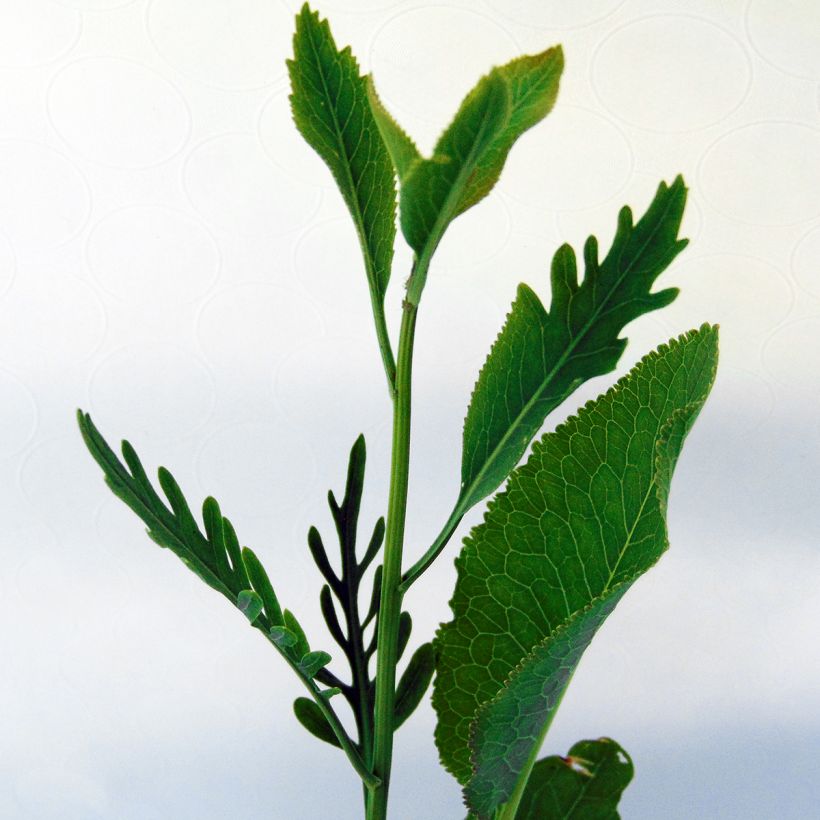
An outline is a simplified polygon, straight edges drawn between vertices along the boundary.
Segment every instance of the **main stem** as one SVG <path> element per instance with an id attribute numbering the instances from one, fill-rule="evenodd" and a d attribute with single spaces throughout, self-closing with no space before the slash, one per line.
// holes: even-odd
<path id="1" fill-rule="evenodd" d="M 401 610 L 402 595 L 399 588 L 400 582 L 409 472 L 412 360 L 417 306 L 404 302 L 398 348 L 393 419 L 391 469 L 382 582 L 378 620 L 373 772 L 382 782 L 372 791 L 367 809 L 367 820 L 382 820 L 386 818 L 393 743 L 393 725 L 399 618 Z"/>

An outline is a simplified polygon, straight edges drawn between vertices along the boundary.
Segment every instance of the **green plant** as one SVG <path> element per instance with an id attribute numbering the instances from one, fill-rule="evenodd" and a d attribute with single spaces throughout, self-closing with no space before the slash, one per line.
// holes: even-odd
<path id="1" fill-rule="evenodd" d="M 675 288 L 652 293 L 653 282 L 687 244 L 678 235 L 687 193 L 682 178 L 660 186 L 646 212 L 636 223 L 629 208 L 621 209 L 612 246 L 601 261 L 594 236 L 584 244 L 582 279 L 571 246 L 560 247 L 552 260 L 549 310 L 526 284 L 520 285 L 509 314 L 478 376 L 464 423 L 461 484 L 450 516 L 424 556 L 406 568 L 402 556 L 407 491 L 414 331 L 425 283 L 436 248 L 451 221 L 485 197 L 498 179 L 513 143 L 552 109 L 564 64 L 560 46 L 495 68 L 471 90 L 429 157 L 424 157 L 385 109 L 348 48 L 338 51 L 327 23 L 305 6 L 297 17 L 293 59 L 289 63 L 295 125 L 332 171 L 357 229 L 393 416 L 392 458 L 387 518 L 378 520 L 364 550 L 356 546 L 366 458 L 364 437 L 353 444 L 343 498 L 328 495 L 341 553 L 336 570 L 315 527 L 308 532 L 308 548 L 324 580 L 319 599 L 328 630 L 350 665 L 349 679 L 330 669 L 330 654 L 313 649 L 294 614 L 281 607 L 265 569 L 251 549 L 241 547 L 233 526 L 212 497 L 204 502 L 200 527 L 171 473 L 160 467 L 158 478 L 165 500 L 153 488 L 132 446 L 123 441 L 121 461 L 83 411 L 78 414 L 82 436 L 112 489 L 148 526 L 148 534 L 239 608 L 291 667 L 308 693 L 294 702 L 295 716 L 310 733 L 342 750 L 363 782 L 366 818 L 386 818 L 394 733 L 420 703 L 435 673 L 433 703 L 438 715 L 436 741 L 444 766 L 459 780 L 472 818 L 617 818 L 617 803 L 633 772 L 629 756 L 612 740 L 581 741 L 566 755 L 537 760 L 542 743 L 579 659 L 600 625 L 635 579 L 649 568 L 667 547 L 665 515 L 671 477 L 682 444 L 709 392 L 717 364 L 717 329 L 706 324 L 652 351 L 610 389 L 535 443 L 527 460 L 517 467 L 547 416 L 587 379 L 613 371 L 627 343 L 619 334 L 628 322 L 675 299 Z M 410 639 L 412 619 L 402 608 L 403 596 L 444 549 L 466 512 L 508 480 L 506 487 L 490 501 L 483 522 L 468 535 L 458 557 L 452 620 L 414 652 L 397 684 L 397 669 Z M 392 265 L 398 203 L 401 231 L 415 255 L 404 298 L 396 355 L 386 328 L 384 300 Z M 355 737 L 347 731 L 335 705 L 345 699 L 353 714 Z M 369 605 L 362 607 L 361 588 L 371 565 Z"/>

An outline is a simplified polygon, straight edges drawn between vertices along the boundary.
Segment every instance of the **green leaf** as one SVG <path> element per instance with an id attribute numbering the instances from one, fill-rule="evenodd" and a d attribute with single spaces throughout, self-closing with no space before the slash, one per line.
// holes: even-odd
<path id="1" fill-rule="evenodd" d="M 506 322 L 479 375 L 464 423 L 461 486 L 453 517 L 458 518 L 493 491 L 507 478 L 550 412 L 556 408 L 585 380 L 613 371 L 628 341 L 618 335 L 627 324 L 641 315 L 669 304 L 677 294 L 676 288 L 650 293 L 654 282 L 688 243 L 677 238 L 687 195 L 683 179 L 679 176 L 670 187 L 663 182 L 645 215 L 633 226 L 632 211 L 626 206 L 619 215 L 617 231 L 611 249 L 599 264 L 596 238 L 590 236 L 584 249 L 585 275 L 579 286 L 574 251 L 566 244 L 554 256 L 551 275 L 552 299 L 548 313 L 532 290 L 522 283 Z"/>
<path id="2" fill-rule="evenodd" d="M 294 701 L 293 708 L 296 718 L 306 730 L 319 739 L 338 748 L 342 748 L 339 740 L 319 707 L 312 699 L 300 697 Z"/>
<path id="3" fill-rule="evenodd" d="M 408 284 L 407 300 L 417 305 L 425 282 L 427 266 L 447 227 L 452 220 L 485 197 L 498 180 L 512 145 L 524 132 L 545 117 L 554 104 L 563 67 L 563 54 L 559 46 L 535 55 L 522 57 L 493 70 L 479 81 L 462 103 L 452 122 L 440 137 L 430 158 L 421 158 L 412 142 L 386 111 L 371 87 L 371 102 L 376 120 L 398 171 L 401 183 L 401 224 L 403 233 L 419 262 Z"/>
<path id="4" fill-rule="evenodd" d="M 269 633 L 270 637 L 278 647 L 286 651 L 297 645 L 299 639 L 295 633 L 286 627 L 280 626 L 275 626 L 270 629 Z"/>
<path id="5" fill-rule="evenodd" d="M 288 63 L 292 91 L 290 99 L 295 123 L 302 135 L 329 167 L 352 216 L 363 252 L 374 309 L 383 315 L 383 300 L 390 276 L 395 234 L 396 197 L 393 167 L 370 108 L 365 80 L 349 47 L 338 51 L 327 22 L 305 4 L 296 18 L 296 29 L 293 40 L 294 56 Z"/>
<path id="6" fill-rule="evenodd" d="M 431 643 L 424 643 L 416 650 L 411 659 L 396 688 L 393 726 L 395 732 L 415 710 L 421 701 L 431 682 L 435 667 L 435 654 Z"/>
<path id="7" fill-rule="evenodd" d="M 280 625 L 284 623 L 283 615 L 278 601 L 266 571 L 254 552 L 246 546 L 242 551 L 242 560 L 252 585 L 263 601 L 266 615 L 271 625 Z"/>
<path id="8" fill-rule="evenodd" d="M 717 328 L 704 325 L 648 355 L 611 389 L 536 443 L 528 461 L 512 473 L 506 489 L 491 501 L 482 524 L 472 530 L 456 563 L 458 575 L 451 606 L 455 617 L 441 628 L 436 638 L 437 672 L 433 701 L 438 714 L 436 740 L 444 766 L 464 785 L 469 806 L 482 818 L 508 800 L 520 772 L 532 754 L 574 668 L 596 630 L 634 580 L 656 562 L 668 545 L 665 516 L 672 472 L 685 437 L 710 391 L 717 363 Z"/>
<path id="9" fill-rule="evenodd" d="M 542 820 L 547 817 L 553 820 L 619 820 L 617 806 L 623 792 L 633 778 L 634 770 L 630 756 L 614 741 L 607 738 L 581 741 L 572 746 L 567 757 L 551 756 L 538 761 L 533 768 L 516 815 L 516 820 Z"/>
<path id="10" fill-rule="evenodd" d="M 331 657 L 327 652 L 319 651 L 313 651 L 305 654 L 299 661 L 299 668 L 306 677 L 312 678 L 331 661 Z"/>
<path id="11" fill-rule="evenodd" d="M 186 566 L 210 586 L 221 593 L 246 615 L 254 627 L 260 629 L 299 671 L 299 661 L 310 652 L 307 638 L 295 617 L 287 609 L 283 613 L 266 571 L 254 552 L 248 548 L 240 549 L 238 538 L 230 520 L 223 516 L 217 501 L 209 496 L 203 504 L 202 515 L 205 534 L 201 531 L 177 482 L 167 469 L 159 468 L 159 482 L 170 504 L 170 510 L 153 487 L 134 448 L 126 441 L 122 445 L 124 463 L 120 461 L 86 413 L 78 410 L 78 424 L 88 449 L 103 471 L 107 485 L 147 524 L 149 537 L 159 545 L 174 552 Z M 314 653 L 310 667 L 325 653 Z"/>
<path id="12" fill-rule="evenodd" d="M 254 622 L 264 609 L 264 604 L 261 597 L 254 590 L 242 590 L 237 597 L 237 606 L 246 616 L 251 624 Z"/>
<path id="13" fill-rule="evenodd" d="M 368 75 L 366 79 L 368 96 L 373 115 L 400 181 L 405 179 L 415 163 L 422 158 L 413 141 L 399 125 L 383 105 L 376 91 L 372 76 Z"/>

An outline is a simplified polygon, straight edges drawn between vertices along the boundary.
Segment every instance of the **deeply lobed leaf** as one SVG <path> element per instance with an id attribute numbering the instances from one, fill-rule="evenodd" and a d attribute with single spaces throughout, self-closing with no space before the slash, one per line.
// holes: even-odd
<path id="1" fill-rule="evenodd" d="M 646 357 L 615 386 L 535 444 L 529 460 L 511 474 L 507 488 L 493 499 L 481 525 L 472 530 L 457 561 L 458 577 L 451 605 L 455 617 L 441 628 L 436 638 L 437 668 L 433 702 L 438 714 L 436 740 L 444 765 L 463 784 L 470 807 L 483 818 L 507 800 L 568 679 L 596 629 L 631 583 L 655 562 L 668 545 L 665 512 L 672 472 L 684 438 L 711 389 L 717 361 L 717 329 L 707 325 L 668 343 Z"/>
<path id="2" fill-rule="evenodd" d="M 688 243 L 678 238 L 687 192 L 680 176 L 669 186 L 662 182 L 645 215 L 634 225 L 629 207 L 621 211 L 613 244 L 603 261 L 599 263 L 596 239 L 590 236 L 584 249 L 585 275 L 579 285 L 575 255 L 570 245 L 564 245 L 554 256 L 551 273 L 552 300 L 548 312 L 533 291 L 522 283 L 508 318 L 479 375 L 465 419 L 460 492 L 455 508 L 457 517 L 495 490 L 507 478 L 550 412 L 586 380 L 613 370 L 628 341 L 618 336 L 626 324 L 641 315 L 669 304 L 677 294 L 676 288 L 651 293 L 654 282 Z"/>

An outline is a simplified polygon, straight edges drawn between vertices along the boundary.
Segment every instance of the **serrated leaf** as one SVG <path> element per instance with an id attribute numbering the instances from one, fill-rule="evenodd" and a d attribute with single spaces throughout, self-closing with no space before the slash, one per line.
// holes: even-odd
<path id="1" fill-rule="evenodd" d="M 254 622 L 264 609 L 264 604 L 261 597 L 254 590 L 242 590 L 237 597 L 237 606 L 246 616 L 251 624 Z"/>
<path id="2" fill-rule="evenodd" d="M 683 179 L 679 176 L 670 187 L 662 183 L 645 215 L 633 226 L 630 208 L 621 211 L 613 244 L 603 261 L 599 263 L 596 240 L 591 236 L 585 245 L 585 275 L 579 286 L 574 251 L 566 244 L 554 256 L 551 275 L 552 299 L 548 313 L 533 291 L 522 283 L 506 322 L 479 375 L 464 423 L 461 488 L 452 518 L 459 518 L 470 508 L 498 488 L 521 457 L 548 414 L 557 407 L 583 382 L 614 369 L 628 341 L 618 337 L 625 325 L 641 315 L 669 304 L 677 294 L 676 288 L 650 293 L 655 280 L 688 243 L 677 238 L 687 195 Z"/>
<path id="3" fill-rule="evenodd" d="M 411 657 L 410 661 L 397 686 L 396 691 L 393 726 L 395 732 L 417 708 L 429 686 L 435 669 L 435 654 L 431 643 L 425 643 L 420 646 Z"/>
<path id="4" fill-rule="evenodd" d="M 376 91 L 371 75 L 366 78 L 368 96 L 373 115 L 400 181 L 404 180 L 415 163 L 422 158 L 414 142 L 394 119 L 384 106 Z"/>
<path id="5" fill-rule="evenodd" d="M 313 651 L 305 654 L 300 660 L 298 664 L 300 670 L 307 678 L 312 678 L 331 661 L 331 657 L 327 652 L 321 651 Z"/>
<path id="6" fill-rule="evenodd" d="M 596 740 L 585 740 L 574 744 L 566 757 L 551 756 L 538 761 L 533 768 L 516 815 L 517 820 L 620 820 L 617 807 L 623 792 L 633 778 L 634 770 L 630 756 L 614 741 L 607 738 Z"/>
<path id="7" fill-rule="evenodd" d="M 305 139 L 323 159 L 331 171 L 353 219 L 363 252 L 374 307 L 383 313 L 383 301 L 390 275 L 395 234 L 396 197 L 393 167 L 370 108 L 365 80 L 349 47 L 338 50 L 327 22 L 305 4 L 296 18 L 296 29 L 293 40 L 294 57 L 287 62 L 292 91 L 290 99 L 295 123 Z"/>
<path id="8" fill-rule="evenodd" d="M 463 784 L 470 807 L 483 818 L 508 799 L 568 679 L 596 629 L 631 583 L 657 560 L 668 545 L 665 516 L 671 476 L 684 438 L 710 391 L 717 363 L 717 329 L 704 325 L 648 355 L 615 386 L 535 444 L 527 462 L 512 473 L 506 489 L 491 501 L 483 522 L 471 532 L 456 563 L 458 577 L 451 605 L 455 617 L 436 635 L 437 671 L 433 700 L 438 716 L 436 740 L 444 766 Z"/>
<path id="9" fill-rule="evenodd" d="M 319 707 L 312 699 L 300 697 L 294 701 L 293 708 L 296 718 L 306 730 L 319 739 L 338 748 L 342 748 L 339 740 Z"/>
<path id="10" fill-rule="evenodd" d="M 419 158 L 412 142 L 390 116 L 371 88 L 371 101 L 376 119 L 400 176 L 400 221 L 405 238 L 418 259 L 424 260 L 408 282 L 407 300 L 416 305 L 424 285 L 427 264 L 451 221 L 485 197 L 497 182 L 511 147 L 518 138 L 547 114 L 554 103 L 563 66 L 563 55 L 559 46 L 536 55 L 522 57 L 491 71 L 480 80 L 463 101 L 452 122 L 440 137 L 430 158 Z"/>

